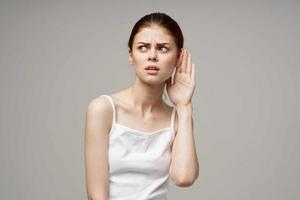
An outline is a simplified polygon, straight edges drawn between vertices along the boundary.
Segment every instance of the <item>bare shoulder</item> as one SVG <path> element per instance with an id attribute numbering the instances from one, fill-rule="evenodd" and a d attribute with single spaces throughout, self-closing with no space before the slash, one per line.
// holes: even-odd
<path id="1" fill-rule="evenodd" d="M 107 98 L 103 96 L 98 96 L 100 97 L 97 97 L 93 99 L 88 103 L 88 107 L 87 111 L 93 112 L 97 112 L 101 111 L 101 112 L 105 111 L 109 111 L 110 109 L 109 103 L 110 104 Z"/>
<path id="2" fill-rule="evenodd" d="M 111 128 L 112 122 L 113 113 L 112 112 L 112 107 L 109 101 L 106 97 L 102 96 L 100 96 L 96 98 L 91 100 L 88 104 L 86 114 L 86 123 L 88 124 L 92 124 L 96 126 L 101 126 L 101 129 L 107 129 L 107 130 Z"/>

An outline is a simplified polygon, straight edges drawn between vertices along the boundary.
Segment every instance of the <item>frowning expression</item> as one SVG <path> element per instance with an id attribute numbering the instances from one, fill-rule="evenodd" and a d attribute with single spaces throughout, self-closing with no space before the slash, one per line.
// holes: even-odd
<path id="1" fill-rule="evenodd" d="M 129 50 L 129 61 L 135 66 L 136 74 L 138 77 L 146 81 L 153 80 L 157 83 L 161 83 L 168 79 L 172 74 L 179 56 L 179 51 L 177 48 L 174 38 L 168 33 L 166 29 L 157 25 L 150 25 L 152 26 L 142 28 L 135 36 L 133 42 L 132 51 Z M 155 68 L 155 70 L 151 70 L 150 66 Z"/>

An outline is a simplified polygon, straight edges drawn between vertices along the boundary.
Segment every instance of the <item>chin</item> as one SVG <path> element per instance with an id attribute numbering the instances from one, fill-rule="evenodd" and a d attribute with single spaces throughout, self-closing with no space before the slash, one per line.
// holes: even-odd
<path id="1" fill-rule="evenodd" d="M 165 83 L 165 80 L 157 78 L 157 77 L 153 78 L 148 78 L 140 79 L 142 82 L 150 85 L 160 85 Z"/>

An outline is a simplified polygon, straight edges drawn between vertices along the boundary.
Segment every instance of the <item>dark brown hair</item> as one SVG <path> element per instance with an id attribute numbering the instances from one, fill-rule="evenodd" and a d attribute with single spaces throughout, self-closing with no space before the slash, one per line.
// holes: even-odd
<path id="1" fill-rule="evenodd" d="M 148 27 L 152 25 L 157 25 L 162 27 L 165 28 L 174 39 L 178 50 L 180 50 L 183 46 L 184 42 L 184 38 L 181 30 L 179 26 L 176 21 L 166 14 L 164 13 L 156 12 L 144 16 L 136 22 L 131 32 L 128 43 L 128 48 L 129 46 L 130 51 L 132 51 L 133 43 L 135 35 L 143 28 Z"/>

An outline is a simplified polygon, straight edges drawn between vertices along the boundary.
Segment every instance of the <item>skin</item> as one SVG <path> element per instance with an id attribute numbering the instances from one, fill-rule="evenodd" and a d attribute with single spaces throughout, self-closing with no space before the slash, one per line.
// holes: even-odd
<path id="1" fill-rule="evenodd" d="M 155 25 L 141 29 L 135 36 L 132 49 L 128 49 L 128 59 L 135 69 L 136 75 L 134 83 L 129 87 L 117 93 L 111 95 L 118 110 L 117 122 L 148 133 L 169 126 L 169 119 L 171 112 L 171 107 L 164 103 L 162 99 L 165 83 L 167 83 L 167 91 L 169 97 L 176 109 L 175 131 L 176 135 L 172 147 L 172 159 L 170 169 L 170 176 L 176 185 L 182 187 L 191 186 L 199 175 L 199 166 L 195 146 L 193 134 L 192 101 L 191 102 L 195 87 L 195 64 L 192 63 L 191 55 L 184 49 L 178 50 L 174 38 L 162 27 Z M 98 97 L 89 103 L 86 115 L 85 140 L 85 148 L 86 176 L 88 199 L 91 200 L 108 199 L 109 184 L 108 161 L 108 148 L 109 134 L 112 124 L 112 109 L 110 104 L 105 97 Z M 149 65 L 154 65 L 160 68 L 159 74 L 154 75 L 148 74 L 144 69 Z M 157 46 L 163 42 L 169 43 L 169 46 Z M 175 70 L 174 79 L 172 82 L 172 74 Z M 149 43 L 148 45 L 140 44 L 139 42 Z"/>

